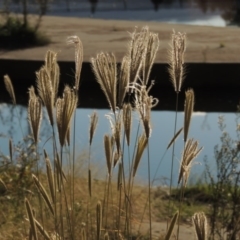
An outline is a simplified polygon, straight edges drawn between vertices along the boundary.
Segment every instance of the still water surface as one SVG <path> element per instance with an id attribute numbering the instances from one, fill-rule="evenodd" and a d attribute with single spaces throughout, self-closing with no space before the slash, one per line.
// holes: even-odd
<path id="1" fill-rule="evenodd" d="M 236 132 L 236 125 L 237 117 L 235 113 L 215 113 L 195 112 L 192 119 L 189 135 L 189 137 L 199 141 L 199 145 L 204 147 L 204 149 L 195 161 L 191 171 L 190 181 L 195 182 L 203 178 L 204 164 L 203 158 L 207 156 L 213 172 L 215 168 L 214 153 L 214 146 L 220 143 L 221 132 L 218 126 L 218 117 L 223 115 L 227 126 L 226 131 L 230 134 L 233 139 L 237 139 Z M 27 111 L 26 107 L 20 106 L 14 108 L 10 105 L 6 104 L 1 104 L 0 125 L 0 151 L 5 155 L 9 155 L 8 144 L 9 136 L 13 139 L 15 145 L 22 141 L 22 136 L 29 134 L 29 128 L 27 120 Z M 150 141 L 150 148 L 151 170 L 153 176 L 156 170 L 169 142 L 173 136 L 175 115 L 175 112 L 167 111 L 152 111 L 152 133 Z M 105 164 L 105 157 L 103 149 L 103 135 L 111 133 L 110 125 L 105 115 L 109 114 L 109 110 L 102 110 L 96 110 L 99 116 L 99 120 L 95 136 L 93 140 L 92 150 L 93 162 L 102 165 L 101 172 L 106 171 Z M 89 117 L 95 109 L 84 109 L 78 108 L 77 113 L 76 140 L 76 148 L 78 154 L 88 150 L 89 121 Z M 157 174 L 155 184 L 163 184 L 163 178 L 169 179 L 171 164 L 172 149 L 169 149 L 163 159 Z M 51 137 L 51 129 L 46 118 L 43 121 L 41 129 L 41 143 L 38 145 L 41 153 L 45 148 L 51 156 L 52 151 L 52 143 L 49 137 Z M 176 185 L 178 174 L 179 164 L 183 147 L 183 135 L 180 135 L 175 145 L 174 168 L 174 182 Z M 137 173 L 139 179 L 143 181 L 147 181 L 147 151 L 145 151 Z M 131 143 L 134 145 L 136 133 L 138 128 L 138 116 L 137 113 L 133 116 L 132 133 L 132 138 Z M 177 130 L 181 128 L 183 124 L 183 120 L 184 116 L 182 112 L 178 112 L 178 119 Z M 133 148 L 131 148 L 129 153 L 133 154 Z M 169 184 L 168 179 L 164 183 Z"/>

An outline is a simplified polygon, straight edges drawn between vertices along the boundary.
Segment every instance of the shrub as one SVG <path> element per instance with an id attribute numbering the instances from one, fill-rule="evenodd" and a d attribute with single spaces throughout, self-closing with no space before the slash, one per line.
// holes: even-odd
<path id="1" fill-rule="evenodd" d="M 48 44 L 50 42 L 49 38 L 45 35 L 44 35 L 28 24 L 24 25 L 21 20 L 15 17 L 8 17 L 4 24 L 0 24 L 0 48 L 4 49 L 8 49 L 25 48 L 33 46 L 40 46 Z"/>

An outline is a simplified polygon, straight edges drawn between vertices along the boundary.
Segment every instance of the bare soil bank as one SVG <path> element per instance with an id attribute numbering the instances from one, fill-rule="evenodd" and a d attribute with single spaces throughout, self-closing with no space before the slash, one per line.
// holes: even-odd
<path id="1" fill-rule="evenodd" d="M 132 21 L 106 20 L 86 18 L 87 19 L 77 18 L 63 17 L 45 16 L 42 21 L 41 31 L 47 34 L 51 39 L 52 43 L 49 46 L 9 51 L 0 50 L 0 58 L 5 59 L 43 60 L 46 50 L 51 49 L 59 52 L 59 60 L 66 61 L 74 61 L 74 52 L 71 46 L 66 46 L 66 38 L 71 35 L 78 35 L 82 40 L 84 48 L 84 61 L 87 62 L 100 51 L 114 52 L 119 62 L 126 52 L 127 46 L 129 39 L 129 32 L 132 32 L 137 25 L 140 28 L 147 25 L 150 27 L 150 30 L 159 34 L 160 44 L 160 48 L 157 57 L 156 62 L 168 62 L 168 56 L 169 42 L 172 30 L 186 32 L 188 40 L 187 45 L 186 62 L 240 62 L 240 28 L 234 27 L 227 27 L 223 28 L 219 27 L 199 26 L 195 26 L 154 22 Z M 34 21 L 36 17 L 31 15 L 31 20 Z"/>

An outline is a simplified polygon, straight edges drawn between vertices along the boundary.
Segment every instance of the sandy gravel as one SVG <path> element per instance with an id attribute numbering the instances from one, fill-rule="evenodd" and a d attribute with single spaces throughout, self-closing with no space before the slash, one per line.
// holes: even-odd
<path id="1" fill-rule="evenodd" d="M 158 33 L 160 41 L 160 49 L 157 55 L 157 62 L 168 62 L 168 56 L 169 42 L 172 30 L 184 32 L 187 34 L 188 42 L 187 46 L 186 61 L 191 62 L 240 62 L 240 28 L 234 27 L 209 27 L 171 24 L 155 22 L 131 21 L 105 20 L 81 18 L 61 17 L 45 16 L 42 21 L 41 30 L 51 38 L 52 42 L 49 46 L 12 51 L 0 51 L 0 58 L 19 59 L 42 60 L 47 49 L 51 49 L 59 52 L 59 60 L 74 61 L 74 52 L 72 48 L 66 45 L 66 37 L 72 35 L 78 35 L 82 40 L 84 47 L 84 61 L 89 61 L 92 56 L 101 51 L 115 52 L 118 61 L 120 61 L 126 51 L 129 38 L 129 32 L 133 31 L 134 27 L 137 26 L 140 28 L 146 25 L 150 26 L 150 30 Z M 31 16 L 33 21 L 35 16 Z"/>

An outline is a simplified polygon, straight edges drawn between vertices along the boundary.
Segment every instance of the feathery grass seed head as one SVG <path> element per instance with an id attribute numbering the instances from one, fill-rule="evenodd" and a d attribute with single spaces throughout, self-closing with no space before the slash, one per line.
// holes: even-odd
<path id="1" fill-rule="evenodd" d="M 130 74 L 129 70 L 130 68 L 130 64 L 129 57 L 125 56 L 124 57 L 122 60 L 119 79 L 118 85 L 119 83 L 118 92 L 118 106 L 121 110 L 123 104 L 129 82 L 129 78 Z"/>
<path id="2" fill-rule="evenodd" d="M 99 83 L 101 88 L 103 91 L 112 110 L 115 114 L 116 108 L 116 100 L 117 74 L 117 68 L 115 56 L 113 54 L 102 53 L 98 54 L 97 54 L 96 58 L 92 58 L 91 60 L 92 64 L 92 67 L 98 83 Z"/>
<path id="3" fill-rule="evenodd" d="M 79 37 L 77 36 L 69 36 L 67 39 L 67 44 L 74 44 L 75 48 L 75 87 L 77 91 L 79 88 L 80 77 L 82 68 L 83 58 L 83 46 L 81 41 Z"/>
<path id="4" fill-rule="evenodd" d="M 56 104 L 56 110 L 57 124 L 59 136 L 59 139 L 61 146 L 65 146 L 64 145 L 67 140 L 68 131 L 70 131 L 70 125 L 72 116 L 77 106 L 78 98 L 74 91 L 71 90 L 69 86 L 65 86 L 63 96 L 63 98 L 58 98 Z"/>
<path id="5" fill-rule="evenodd" d="M 47 71 L 46 67 L 43 66 L 36 74 L 37 78 L 37 87 L 39 96 L 43 103 L 46 107 L 50 122 L 50 123 L 53 127 L 54 122 L 53 111 L 54 106 L 54 102 L 55 94 L 50 77 L 49 71 Z"/>
<path id="6" fill-rule="evenodd" d="M 195 97 L 194 95 L 194 91 L 191 89 L 190 89 L 185 92 L 185 97 L 184 114 L 184 142 L 188 141 L 187 140 L 189 130 L 190 126 L 191 119 L 194 106 Z"/>
<path id="7" fill-rule="evenodd" d="M 123 107 L 123 115 L 122 113 L 123 118 L 123 122 L 125 134 L 127 142 L 128 147 L 130 144 L 131 127 L 132 125 L 132 108 L 130 103 L 126 104 L 124 104 Z"/>
<path id="8" fill-rule="evenodd" d="M 96 128 L 98 121 L 98 115 L 96 111 L 94 111 L 90 117 L 90 122 L 89 137 L 89 143 L 91 146 L 93 138 Z"/>
<path id="9" fill-rule="evenodd" d="M 10 78 L 8 75 L 4 75 L 4 82 L 6 89 L 8 92 L 11 98 L 14 105 L 16 105 L 16 99 L 14 90 L 11 79 Z"/>
<path id="10" fill-rule="evenodd" d="M 194 160 L 201 151 L 204 148 L 198 148 L 198 141 L 194 141 L 193 139 L 189 139 L 186 143 L 182 156 L 180 168 L 178 181 L 178 185 L 181 181 L 182 179 L 184 187 L 186 186 L 189 175 L 192 165 L 193 160 Z"/>
<path id="11" fill-rule="evenodd" d="M 112 137 L 109 135 L 105 135 L 104 138 L 104 146 L 106 159 L 108 171 L 108 175 L 110 176 L 111 175 L 112 161 Z"/>
<path id="12" fill-rule="evenodd" d="M 135 156 L 133 170 L 133 176 L 134 178 L 137 171 L 137 169 L 139 165 L 142 155 L 147 145 L 148 141 L 147 137 L 144 134 L 142 135 L 138 138 L 137 150 Z"/>
<path id="13" fill-rule="evenodd" d="M 197 240 L 206 240 L 208 239 L 207 234 L 208 230 L 207 219 L 204 213 L 205 212 L 198 212 L 193 215 L 192 219 L 195 230 L 195 232 Z"/>
<path id="14" fill-rule="evenodd" d="M 184 76 L 184 55 L 186 48 L 186 38 L 185 33 L 179 33 L 181 32 L 176 33 L 173 30 L 172 36 L 172 40 L 170 54 L 170 58 L 169 69 L 170 77 L 174 87 L 174 89 L 177 93 L 180 92 Z"/>
<path id="15" fill-rule="evenodd" d="M 29 90 L 29 94 L 28 113 L 28 118 L 32 132 L 35 143 L 36 145 L 38 141 L 38 139 L 39 131 L 42 118 L 42 105 L 40 99 L 36 96 L 35 91 L 33 85 Z"/>

